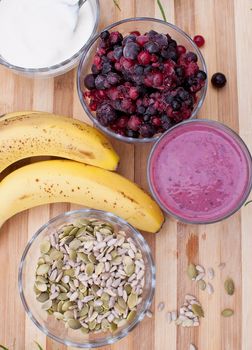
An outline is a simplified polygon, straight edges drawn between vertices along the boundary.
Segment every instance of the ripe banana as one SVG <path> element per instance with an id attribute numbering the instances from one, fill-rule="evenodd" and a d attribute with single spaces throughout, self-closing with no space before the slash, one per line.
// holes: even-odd
<path id="1" fill-rule="evenodd" d="M 16 112 L 4 115 L 0 119 L 0 172 L 13 163 L 21 159 L 36 156 L 53 156 L 70 159 L 101 167 L 110 170 L 115 170 L 118 164 L 119 157 L 113 149 L 106 137 L 97 130 L 87 124 L 71 118 L 56 115 L 44 112 Z"/>
<path id="2" fill-rule="evenodd" d="M 163 215 L 157 204 L 142 190 L 134 183 L 116 173 L 108 171 L 104 169 L 68 160 L 48 160 L 27 165 L 16 170 L 3 179 L 0 185 L 0 227 L 9 218 L 19 212 L 39 205 L 60 202 L 69 202 L 114 213 L 128 221 L 132 225 L 139 229 L 150 232 L 155 232 L 159 230 L 164 220 Z"/>

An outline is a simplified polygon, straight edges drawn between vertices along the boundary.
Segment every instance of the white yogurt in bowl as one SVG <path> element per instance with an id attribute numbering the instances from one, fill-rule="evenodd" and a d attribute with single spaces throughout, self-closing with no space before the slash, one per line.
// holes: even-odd
<path id="1" fill-rule="evenodd" d="M 35 74 L 37 70 L 49 71 L 56 65 L 60 65 L 78 53 L 83 47 L 94 33 L 97 22 L 97 12 L 99 15 L 99 6 L 98 1 L 89 0 L 79 9 L 77 0 L 0 0 L 0 55 L 6 65 L 12 68 L 19 68 L 25 71 L 33 70 Z"/>

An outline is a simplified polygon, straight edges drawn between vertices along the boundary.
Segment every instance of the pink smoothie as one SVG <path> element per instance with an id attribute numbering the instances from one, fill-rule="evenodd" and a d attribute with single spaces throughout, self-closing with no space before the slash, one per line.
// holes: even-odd
<path id="1" fill-rule="evenodd" d="M 220 123 L 204 121 L 192 121 L 176 127 L 166 134 L 156 146 L 152 154 L 149 165 L 149 178 L 153 193 L 164 209 L 179 218 L 188 222 L 197 223 L 208 223 L 223 219 L 237 210 L 249 194 L 251 187 L 251 157 L 246 147 L 238 136 Z"/>

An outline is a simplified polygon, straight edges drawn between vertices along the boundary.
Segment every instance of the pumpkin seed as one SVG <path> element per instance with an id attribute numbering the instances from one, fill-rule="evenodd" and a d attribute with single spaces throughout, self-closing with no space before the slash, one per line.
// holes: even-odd
<path id="1" fill-rule="evenodd" d="M 229 309 L 224 309 L 221 313 L 222 316 L 225 317 L 231 317 L 234 313 L 234 311 L 233 310 L 228 308 Z"/>
<path id="2" fill-rule="evenodd" d="M 50 265 L 48 264 L 42 264 L 38 266 L 36 273 L 38 275 L 43 275 L 47 274 L 50 268 Z"/>
<path id="3" fill-rule="evenodd" d="M 57 311 L 61 313 L 62 313 L 62 306 L 64 303 L 64 301 L 60 301 L 57 306 Z"/>
<path id="4" fill-rule="evenodd" d="M 94 330 L 96 326 L 96 320 L 94 320 L 88 323 L 89 330 Z"/>
<path id="5" fill-rule="evenodd" d="M 84 263 L 89 263 L 90 261 L 88 258 L 88 256 L 82 252 L 78 252 L 77 254 L 77 258 L 81 261 L 86 262 Z"/>
<path id="6" fill-rule="evenodd" d="M 36 282 L 44 283 L 48 283 L 48 279 L 43 276 L 36 276 Z"/>
<path id="7" fill-rule="evenodd" d="M 66 301 L 62 306 L 62 310 L 63 312 L 67 311 L 70 307 L 74 305 L 75 304 L 71 301 Z"/>
<path id="8" fill-rule="evenodd" d="M 89 310 L 89 308 L 88 304 L 85 304 L 80 312 L 80 317 L 83 317 L 87 315 Z"/>
<path id="9" fill-rule="evenodd" d="M 123 298 L 121 297 L 119 297 L 118 300 L 118 305 L 125 311 L 127 307 L 127 305 Z"/>
<path id="10" fill-rule="evenodd" d="M 47 240 L 45 240 L 41 242 L 40 245 L 40 252 L 44 254 L 48 253 L 51 247 L 51 245 L 49 241 Z"/>
<path id="11" fill-rule="evenodd" d="M 130 323 L 133 322 L 137 315 L 137 314 L 136 310 L 131 310 L 127 317 L 127 321 Z"/>
<path id="12" fill-rule="evenodd" d="M 135 264 L 131 263 L 133 264 L 126 265 L 125 267 L 125 271 L 128 277 L 129 276 L 130 276 L 134 273 L 135 269 Z"/>
<path id="13" fill-rule="evenodd" d="M 82 327 L 79 321 L 74 319 L 68 319 L 67 323 L 69 327 L 69 328 L 77 330 L 75 329 L 78 329 L 82 328 Z"/>
<path id="14" fill-rule="evenodd" d="M 67 310 L 69 311 L 65 311 L 64 313 L 64 317 L 66 320 L 71 319 L 75 318 L 74 317 L 74 315 L 73 311 Z"/>
<path id="15" fill-rule="evenodd" d="M 103 264 L 102 262 L 98 264 L 95 269 L 95 274 L 98 276 L 103 272 L 104 268 L 104 262 Z"/>
<path id="16" fill-rule="evenodd" d="M 69 248 L 73 250 L 76 250 L 81 246 L 82 242 L 80 240 L 76 239 L 75 239 L 71 241 L 69 245 Z"/>
<path id="17" fill-rule="evenodd" d="M 189 277 L 191 280 L 196 279 L 196 278 L 198 274 L 198 270 L 197 270 L 195 265 L 192 263 L 191 262 L 188 266 L 187 271 L 187 273 Z"/>
<path id="18" fill-rule="evenodd" d="M 50 258 L 53 260 L 59 260 L 63 259 L 63 252 L 56 250 L 57 249 L 52 249 L 50 252 Z"/>
<path id="19" fill-rule="evenodd" d="M 94 270 L 94 264 L 92 263 L 90 263 L 86 265 L 86 273 L 89 277 L 90 276 L 93 274 Z"/>
<path id="20" fill-rule="evenodd" d="M 49 310 L 51 308 L 52 304 L 52 300 L 48 299 L 50 300 L 45 301 L 42 305 L 42 307 L 41 305 L 42 310 Z"/>
<path id="21" fill-rule="evenodd" d="M 93 253 L 89 253 L 88 256 L 88 258 L 89 262 L 94 263 L 96 263 L 96 258 Z"/>
<path id="22" fill-rule="evenodd" d="M 80 329 L 83 334 L 88 334 L 89 333 L 89 329 L 83 327 Z"/>
<path id="23" fill-rule="evenodd" d="M 113 321 L 109 326 L 109 328 L 111 332 L 115 332 L 116 331 L 118 327 L 117 328 L 117 323 L 116 325 Z"/>
<path id="24" fill-rule="evenodd" d="M 234 294 L 235 288 L 234 282 L 231 278 L 227 278 L 224 284 L 225 289 L 228 295 L 232 296 Z"/>
<path id="25" fill-rule="evenodd" d="M 47 285 L 45 283 L 37 282 L 36 281 L 35 286 L 37 289 L 38 290 L 41 292 L 43 292 L 47 291 Z"/>
<path id="26" fill-rule="evenodd" d="M 58 312 L 54 312 L 53 315 L 54 315 L 56 319 L 61 320 L 63 320 L 64 317 L 62 313 Z"/>
<path id="27" fill-rule="evenodd" d="M 49 294 L 45 292 L 41 293 L 40 295 L 38 295 L 36 299 L 40 302 L 43 303 L 49 299 Z"/>
<path id="28" fill-rule="evenodd" d="M 64 274 L 65 276 L 74 277 L 75 273 L 74 269 L 70 268 L 71 269 L 64 270 Z"/>
<path id="29" fill-rule="evenodd" d="M 77 254 L 76 250 L 71 249 L 69 252 L 69 256 L 72 261 L 76 261 L 77 255 Z"/>
<path id="30" fill-rule="evenodd" d="M 132 292 L 129 296 L 127 303 L 128 306 L 131 311 L 135 306 L 136 306 L 138 301 L 138 297 L 137 294 L 133 293 Z"/>
<path id="31" fill-rule="evenodd" d="M 197 304 L 193 304 L 192 307 L 192 311 L 195 315 L 196 316 L 200 317 L 204 317 L 204 312 L 201 306 Z"/>
<path id="32" fill-rule="evenodd" d="M 57 300 L 63 301 L 68 300 L 68 298 L 67 293 L 60 293 L 57 298 L 59 299 Z"/>
<path id="33" fill-rule="evenodd" d="M 206 282 L 203 280 L 199 280 L 198 283 L 199 288 L 203 291 L 206 289 Z"/>

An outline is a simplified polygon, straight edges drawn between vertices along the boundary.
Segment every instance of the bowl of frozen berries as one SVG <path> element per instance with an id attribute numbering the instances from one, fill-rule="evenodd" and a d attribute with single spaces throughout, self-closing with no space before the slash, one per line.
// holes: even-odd
<path id="1" fill-rule="evenodd" d="M 77 80 L 79 97 L 85 111 L 94 124 L 107 134 L 122 141 L 131 142 L 152 142 L 158 139 L 161 134 L 176 124 L 196 116 L 203 103 L 206 94 L 207 82 L 206 64 L 200 51 L 191 38 L 179 28 L 169 23 L 153 18 L 130 18 L 110 25 L 92 39 L 84 52 L 78 68 Z"/>

